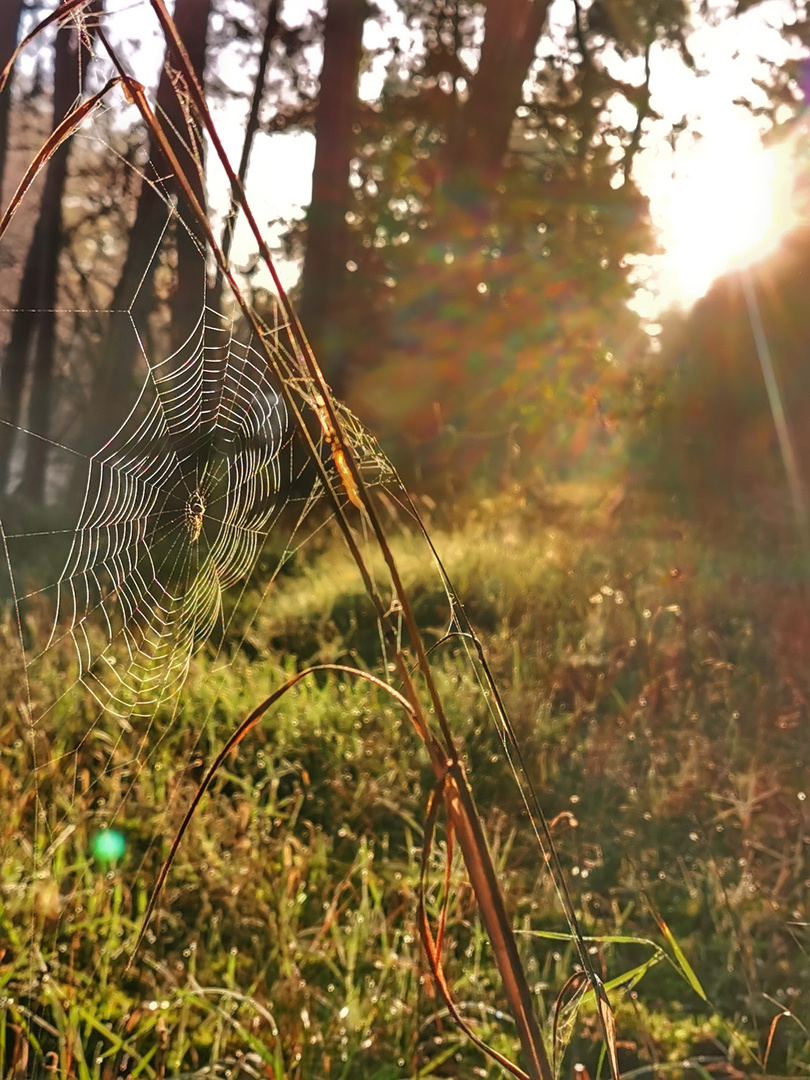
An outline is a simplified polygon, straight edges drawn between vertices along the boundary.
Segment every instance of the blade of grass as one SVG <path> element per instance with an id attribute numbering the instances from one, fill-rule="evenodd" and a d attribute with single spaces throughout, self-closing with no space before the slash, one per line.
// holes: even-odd
<path id="1" fill-rule="evenodd" d="M 603 936 L 584 936 L 582 941 L 603 944 L 630 944 L 643 945 L 653 948 L 656 953 L 655 962 L 667 961 L 673 968 L 690 986 L 694 987 L 681 961 L 671 956 L 656 942 L 650 939 L 625 935 L 605 935 Z M 519 931 L 531 936 L 560 941 L 572 941 L 573 935 L 567 933 L 548 931 Z M 631 969 L 631 971 L 616 977 L 604 984 L 608 990 L 623 983 L 629 975 L 639 969 Z M 703 1000 L 708 1000 L 702 993 Z"/>
<path id="2" fill-rule="evenodd" d="M 96 107 L 109 91 L 122 82 L 120 78 L 116 77 L 109 80 L 102 89 L 71 111 L 53 131 L 39 150 L 23 176 L 0 221 L 0 240 L 5 233 L 21 202 L 38 174 L 61 144 L 69 137 L 81 123 Z"/>
<path id="3" fill-rule="evenodd" d="M 647 897 L 646 900 L 648 906 L 662 934 L 672 949 L 679 967 L 692 988 L 705 1002 L 709 1000 L 698 978 L 673 934 L 663 918 Z"/>

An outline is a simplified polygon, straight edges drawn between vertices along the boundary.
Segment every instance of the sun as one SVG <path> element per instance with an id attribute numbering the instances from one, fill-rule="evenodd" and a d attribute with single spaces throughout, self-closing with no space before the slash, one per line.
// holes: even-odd
<path id="1" fill-rule="evenodd" d="M 740 139 L 738 131 L 702 140 L 673 175 L 657 215 L 664 252 L 661 258 L 661 293 L 679 306 L 688 307 L 707 292 L 713 282 L 724 273 L 755 263 L 774 250 L 795 222 L 791 199 L 792 171 L 787 147 L 763 148 L 758 138 Z"/>

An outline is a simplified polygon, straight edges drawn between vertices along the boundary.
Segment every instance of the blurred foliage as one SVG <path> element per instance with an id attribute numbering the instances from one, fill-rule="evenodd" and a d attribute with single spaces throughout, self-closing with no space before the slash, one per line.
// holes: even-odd
<path id="1" fill-rule="evenodd" d="M 669 320 L 658 375 L 651 380 L 645 419 L 633 437 L 632 456 L 647 484 L 663 495 L 679 510 L 718 524 L 758 519 L 762 522 L 795 522 L 810 489 L 810 444 L 805 419 L 810 402 L 810 370 L 805 359 L 810 323 L 804 283 L 810 264 L 810 231 L 794 230 L 776 253 L 754 268 L 730 274 L 718 281 L 688 315 Z M 791 451 L 780 445 L 773 413 L 783 411 Z M 788 474 L 793 472 L 791 455 L 798 469 L 798 506 L 792 498 Z"/>
<path id="2" fill-rule="evenodd" d="M 347 236 L 335 248 L 328 304 L 310 303 L 307 326 L 332 385 L 379 436 L 407 477 L 431 489 L 462 488 L 473 475 L 496 484 L 569 477 L 578 469 L 605 469 L 618 462 L 628 434 L 660 447 L 660 462 L 678 460 L 676 397 L 689 393 L 684 363 L 650 364 L 650 342 L 628 304 L 637 285 L 637 263 L 655 247 L 646 201 L 633 180 L 634 161 L 649 140 L 666 138 L 663 122 L 650 106 L 651 51 L 663 49 L 693 67 L 686 39 L 694 12 L 681 0 L 576 3 L 550 6 L 516 0 L 492 8 L 460 0 L 399 0 L 389 15 L 369 6 L 360 70 L 344 72 L 353 98 L 351 176 L 328 193 Z M 115 322 L 131 349 L 137 341 L 124 310 L 134 299 L 128 292 L 117 312 L 108 311 L 128 250 L 145 150 L 141 128 L 116 125 L 113 110 L 94 116 L 94 139 L 78 141 L 71 154 L 60 267 L 51 437 L 71 445 L 81 444 L 87 412 L 107 414 L 98 408 Z M 317 53 L 326 36 L 324 14 L 242 1 L 213 5 L 205 72 L 206 90 L 217 118 L 250 99 L 252 72 L 268 11 L 275 27 L 258 115 L 261 138 L 289 130 L 315 131 L 318 143 L 328 146 L 336 133 L 318 129 Z M 170 227 L 139 302 L 138 334 L 150 358 L 166 356 L 178 297 L 176 231 Z M 793 129 L 804 68 L 794 62 L 771 66 L 765 122 Z M 697 326 L 689 343 L 666 330 L 666 357 L 701 353 Z M 715 397 L 702 396 L 700 406 L 709 418 L 738 391 L 721 387 L 731 370 L 724 368 Z M 286 231 L 287 252 L 300 256 L 308 243 L 306 221 Z M 42 93 L 41 79 L 34 97 L 21 98 L 16 125 L 25 128 Z M 705 322 L 738 319 L 733 302 L 728 312 L 706 308 Z M 736 462 L 736 422 L 724 446 Z M 685 116 L 668 135 L 674 140 L 691 126 Z M 690 445 L 697 455 L 713 449 L 697 437 Z M 358 100 L 358 79 L 376 87 Z M 718 351 L 730 357 L 738 344 L 728 339 Z M 654 483 L 665 490 L 670 482 L 656 471 Z M 656 409 L 663 387 L 669 404 Z M 694 468 L 700 484 L 709 470 Z M 657 432 L 659 417 L 671 434 Z M 804 33 L 800 19 L 789 33 Z M 258 266 L 248 260 L 248 280 Z"/>
<path id="3" fill-rule="evenodd" d="M 338 268 L 341 301 L 318 336 L 324 365 L 333 382 L 401 460 L 429 483 L 437 474 L 510 476 L 520 451 L 524 469 L 563 475 L 575 465 L 597 463 L 634 407 L 633 368 L 645 355 L 647 341 L 627 303 L 633 292 L 630 257 L 654 248 L 646 204 L 631 178 L 632 165 L 650 118 L 648 76 L 637 86 L 621 81 L 611 57 L 644 59 L 654 43 L 675 49 L 690 63 L 683 37 L 688 12 L 682 3 L 573 6 L 555 15 L 555 30 L 527 43 L 524 22 L 532 5 L 514 1 L 505 31 L 490 15 L 505 82 L 510 65 L 529 59 L 527 93 L 518 79 L 512 97 L 492 91 L 491 102 L 479 85 L 490 77 L 480 6 L 420 1 L 400 5 L 417 46 L 407 53 L 395 48 L 380 99 L 366 105 L 359 123 L 346 210 L 350 241 L 347 264 Z"/>

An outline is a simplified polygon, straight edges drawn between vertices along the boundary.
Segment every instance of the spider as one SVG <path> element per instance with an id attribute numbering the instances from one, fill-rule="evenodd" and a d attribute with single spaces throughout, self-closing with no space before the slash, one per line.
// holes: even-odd
<path id="1" fill-rule="evenodd" d="M 197 489 L 191 495 L 186 505 L 185 516 L 185 521 L 189 534 L 191 543 L 197 542 L 201 534 L 206 506 L 205 500 L 201 492 Z"/>

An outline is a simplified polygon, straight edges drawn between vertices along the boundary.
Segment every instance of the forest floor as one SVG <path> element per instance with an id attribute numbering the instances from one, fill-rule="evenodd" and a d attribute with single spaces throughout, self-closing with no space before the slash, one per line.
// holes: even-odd
<path id="1" fill-rule="evenodd" d="M 433 775 L 409 724 L 385 695 L 364 681 L 330 673 L 300 683 L 226 761 L 186 835 L 142 947 L 126 968 L 151 887 L 203 771 L 240 719 L 298 666 L 339 661 L 374 670 L 380 642 L 358 575 L 337 541 L 322 537 L 317 552 L 292 560 L 253 616 L 259 592 L 246 598 L 231 623 L 234 643 L 225 666 L 199 651 L 178 707 L 150 723 L 144 768 L 114 720 L 82 739 L 92 705 L 78 693 L 46 717 L 35 733 L 36 783 L 31 783 L 29 732 L 5 647 L 0 752 L 0 1057 L 4 1075 L 171 1076 L 369 1077 L 501 1076 L 455 1027 L 430 983 L 416 928 L 422 835 Z M 571 488 L 474 501 L 453 523 L 434 512 L 433 539 L 485 648 L 549 818 L 585 935 L 616 1010 L 621 1064 L 625 1071 L 737 1076 L 751 1072 L 805 1077 L 810 1069 L 807 887 L 810 882 L 808 740 L 810 614 L 797 552 L 778 542 L 732 546 L 632 503 L 622 492 Z M 541 1014 L 551 1038 L 555 1000 L 577 964 L 567 925 L 533 838 L 464 638 L 444 639 L 451 611 L 443 585 L 417 542 L 403 530 L 393 541 L 428 641 L 439 643 L 431 656 L 460 741 Z M 447 976 L 460 1007 L 481 1036 L 514 1058 L 518 1048 L 459 857 L 452 862 L 444 951 Z M 577 1017 L 563 1006 L 555 1020 L 564 1074 L 606 1075 L 593 1011 L 585 1000 Z M 126 853 L 113 864 L 94 854 L 94 837 L 120 803 L 113 825 L 126 839 Z M 427 907 L 438 919 L 444 888 L 441 843 L 435 847 Z"/>

